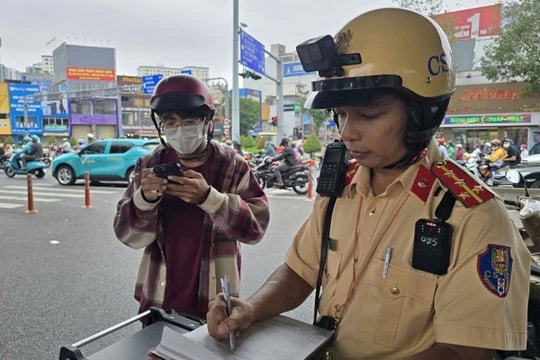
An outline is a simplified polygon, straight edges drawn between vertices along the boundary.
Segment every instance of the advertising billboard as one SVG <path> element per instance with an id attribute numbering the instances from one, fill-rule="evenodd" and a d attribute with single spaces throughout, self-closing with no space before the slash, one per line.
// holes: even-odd
<path id="1" fill-rule="evenodd" d="M 114 69 L 85 68 L 79 67 L 66 67 L 66 78 L 70 80 L 100 81 L 115 81 L 115 73 Z"/>
<path id="2" fill-rule="evenodd" d="M 9 112 L 9 97 L 7 83 L 0 82 L 0 135 L 7 135 L 11 134 L 11 125 L 9 117 L 8 118 Z"/>
<path id="3" fill-rule="evenodd" d="M 484 53 L 484 48 L 493 43 L 494 37 L 499 35 L 501 23 L 501 4 L 487 6 L 446 13 L 432 16 L 433 18 L 443 29 L 449 36 L 454 57 L 454 64 L 456 72 L 479 70 L 480 66 L 480 60 Z"/>
<path id="4" fill-rule="evenodd" d="M 454 40 L 460 40 L 498 35 L 501 24 L 501 4 L 474 8 L 452 12 L 449 12 L 433 16 L 434 20 L 441 25 L 446 32 L 451 34 Z"/>
<path id="5" fill-rule="evenodd" d="M 36 134 L 41 135 L 42 131 L 42 112 L 41 103 L 36 99 L 36 95 L 40 93 L 40 86 L 33 84 L 11 83 L 8 86 L 12 131 L 13 135 Z"/>

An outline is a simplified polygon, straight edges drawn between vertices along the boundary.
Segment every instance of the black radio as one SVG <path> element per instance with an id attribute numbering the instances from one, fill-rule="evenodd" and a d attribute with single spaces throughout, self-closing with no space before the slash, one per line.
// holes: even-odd
<path id="1" fill-rule="evenodd" d="M 340 196 L 343 190 L 345 182 L 345 174 L 347 167 L 347 163 L 349 159 L 348 151 L 342 141 L 335 141 L 327 146 L 322 163 L 318 180 L 316 191 L 319 194 L 325 196 Z"/>

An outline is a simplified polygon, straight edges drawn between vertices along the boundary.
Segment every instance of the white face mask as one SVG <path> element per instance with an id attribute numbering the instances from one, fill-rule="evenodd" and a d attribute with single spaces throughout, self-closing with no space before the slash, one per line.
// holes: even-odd
<path id="1" fill-rule="evenodd" d="M 177 152 L 181 154 L 188 155 L 194 153 L 198 149 L 205 139 L 205 135 L 209 125 L 203 122 L 194 125 L 180 126 L 178 127 L 176 132 L 171 135 L 167 135 L 167 141 Z"/>
<path id="2" fill-rule="evenodd" d="M 510 144 L 506 143 L 502 145 L 504 146 L 503 147 L 506 149 L 510 148 Z"/>

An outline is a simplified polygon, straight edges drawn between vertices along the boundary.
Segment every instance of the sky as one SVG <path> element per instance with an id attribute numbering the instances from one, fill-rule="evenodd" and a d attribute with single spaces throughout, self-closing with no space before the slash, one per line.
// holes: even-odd
<path id="1" fill-rule="evenodd" d="M 137 75 L 137 66 L 154 66 L 163 65 L 169 67 L 202 66 L 210 69 L 210 77 L 223 77 L 230 82 L 232 78 L 233 18 L 233 0 L 49 0 L 45 1 L 27 0 L 4 0 L 0 9 L 3 15 L 0 24 L 0 63 L 23 72 L 30 65 L 41 61 L 41 55 L 52 55 L 53 50 L 64 42 L 77 45 L 116 47 L 117 75 Z M 270 50 L 270 45 L 279 43 L 286 46 L 286 51 L 294 51 L 296 45 L 308 39 L 327 34 L 333 35 L 344 25 L 358 14 L 374 8 L 397 5 L 391 0 L 238 0 L 239 22 L 248 25 L 243 29 Z M 494 4 L 497 0 L 446 0 L 443 9 L 452 11 Z"/>

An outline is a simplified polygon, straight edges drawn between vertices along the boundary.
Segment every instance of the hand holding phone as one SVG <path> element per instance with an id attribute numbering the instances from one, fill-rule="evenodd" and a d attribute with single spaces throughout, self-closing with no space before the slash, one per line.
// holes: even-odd
<path id="1" fill-rule="evenodd" d="M 162 164 L 154 166 L 153 170 L 157 177 L 164 178 L 166 179 L 169 175 L 179 176 L 183 176 L 184 175 L 179 163 L 170 163 L 168 164 Z"/>

